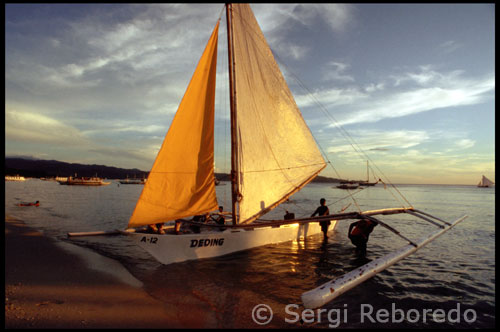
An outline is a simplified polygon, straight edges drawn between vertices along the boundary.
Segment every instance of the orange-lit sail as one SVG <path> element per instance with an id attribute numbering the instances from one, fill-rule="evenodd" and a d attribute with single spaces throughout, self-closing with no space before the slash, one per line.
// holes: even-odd
<path id="1" fill-rule="evenodd" d="M 214 178 L 214 108 L 216 76 L 217 46 L 219 21 L 215 27 L 174 118 L 151 170 L 148 178 L 128 224 L 129 228 L 167 221 L 208 212 L 217 209 Z"/>

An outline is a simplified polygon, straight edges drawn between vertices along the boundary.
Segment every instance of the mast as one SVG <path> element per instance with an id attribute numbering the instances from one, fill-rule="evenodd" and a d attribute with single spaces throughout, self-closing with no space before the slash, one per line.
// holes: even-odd
<path id="1" fill-rule="evenodd" d="M 236 94 L 234 82 L 235 82 L 234 78 L 235 74 L 234 69 L 234 51 L 233 47 L 232 4 L 226 4 L 226 8 L 228 51 L 229 77 L 230 97 L 230 103 L 231 147 L 231 176 L 232 208 L 232 215 L 233 225 L 237 225 L 237 204 L 239 195 L 238 182 L 238 158 L 237 160 L 238 152 L 236 123 Z"/>
<path id="2" fill-rule="evenodd" d="M 367 162 L 367 184 L 369 181 L 369 170 L 368 159 Z"/>

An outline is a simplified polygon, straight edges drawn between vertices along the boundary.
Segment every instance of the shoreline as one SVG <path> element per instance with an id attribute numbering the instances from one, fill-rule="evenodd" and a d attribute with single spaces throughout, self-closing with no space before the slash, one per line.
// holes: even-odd
<path id="1" fill-rule="evenodd" d="M 64 243 L 60 243 L 25 225 L 22 221 L 6 215 L 5 225 L 5 328 L 181 328 L 198 326 L 196 317 L 188 324 L 179 322 L 176 308 L 163 303 L 149 295 L 142 287 L 142 283 L 133 277 L 120 263 L 84 248 Z"/>
<path id="2" fill-rule="evenodd" d="M 239 328 L 259 328 L 251 318 L 252 307 L 265 300 L 259 295 L 243 289 L 231 294 L 216 286 L 212 289 L 202 289 L 190 284 L 174 283 L 158 299 L 146 292 L 141 281 L 132 276 L 119 262 L 98 254 L 89 249 L 77 246 L 45 236 L 39 231 L 28 226 L 21 220 L 5 215 L 5 329 L 71 328 L 85 329 L 106 328 L 186 328 L 190 329 Z M 283 320 L 274 319 L 266 328 L 281 328 L 288 327 Z M 285 316 L 279 308 L 276 312 L 278 317 Z M 214 299 L 214 291 L 219 295 Z"/>

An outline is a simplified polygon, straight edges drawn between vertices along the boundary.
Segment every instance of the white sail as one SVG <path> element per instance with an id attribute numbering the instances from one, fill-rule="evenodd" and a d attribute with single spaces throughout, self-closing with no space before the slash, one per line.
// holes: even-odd
<path id="1" fill-rule="evenodd" d="M 490 187 L 494 185 L 494 182 L 493 182 L 483 175 L 481 181 L 478 183 L 478 187 Z"/>
<path id="2" fill-rule="evenodd" d="M 326 165 L 313 137 L 300 112 L 255 18 L 248 4 L 233 4 L 234 55 L 235 87 L 237 118 L 237 127 L 239 192 L 241 200 L 239 202 L 239 215 L 240 223 L 248 223 L 270 210 L 312 180 Z"/>

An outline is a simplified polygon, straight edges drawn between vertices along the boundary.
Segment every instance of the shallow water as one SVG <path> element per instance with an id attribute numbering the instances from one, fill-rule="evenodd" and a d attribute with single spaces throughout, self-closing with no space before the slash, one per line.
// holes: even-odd
<path id="1" fill-rule="evenodd" d="M 105 256 L 118 260 L 143 284 L 147 292 L 166 303 L 173 300 L 172 289 L 189 289 L 190 293 L 210 304 L 216 312 L 217 321 L 213 327 L 260 327 L 252 319 L 252 310 L 256 304 L 267 304 L 275 312 L 270 327 L 413 328 L 474 328 L 495 327 L 495 291 L 495 188 L 480 189 L 474 186 L 402 185 L 397 187 L 414 207 L 449 221 L 454 220 L 467 213 L 468 218 L 456 227 L 412 255 L 326 305 L 321 315 L 305 316 L 302 322 L 297 319 L 304 308 L 295 309 L 294 304 L 300 305 L 301 294 L 406 244 L 407 243 L 379 225 L 371 235 L 366 259 L 357 257 L 346 234 L 350 221 L 340 221 L 326 243 L 319 234 L 306 240 L 267 246 L 216 258 L 165 265 L 159 263 L 124 236 L 104 236 L 67 238 L 67 232 L 124 229 L 142 189 L 142 185 L 120 185 L 116 182 L 104 187 L 61 186 L 57 183 L 32 179 L 24 182 L 5 182 L 5 212 L 59 240 L 89 248 Z M 288 210 L 300 218 L 310 215 L 317 206 L 321 197 L 325 197 L 332 213 L 351 203 L 347 211 L 355 211 L 355 204 L 347 197 L 347 192 L 325 184 L 308 184 L 308 186 L 265 218 L 280 218 Z M 389 207 L 401 207 L 403 203 L 396 201 L 391 192 L 379 185 L 364 189 L 355 195 L 357 203 L 362 210 Z M 407 215 L 396 215 L 379 218 L 410 238 L 417 239 L 435 230 L 435 226 Z M 217 186 L 219 204 L 228 206 L 230 185 Z M 38 200 L 42 203 L 39 207 L 16 207 L 16 202 Z"/>

